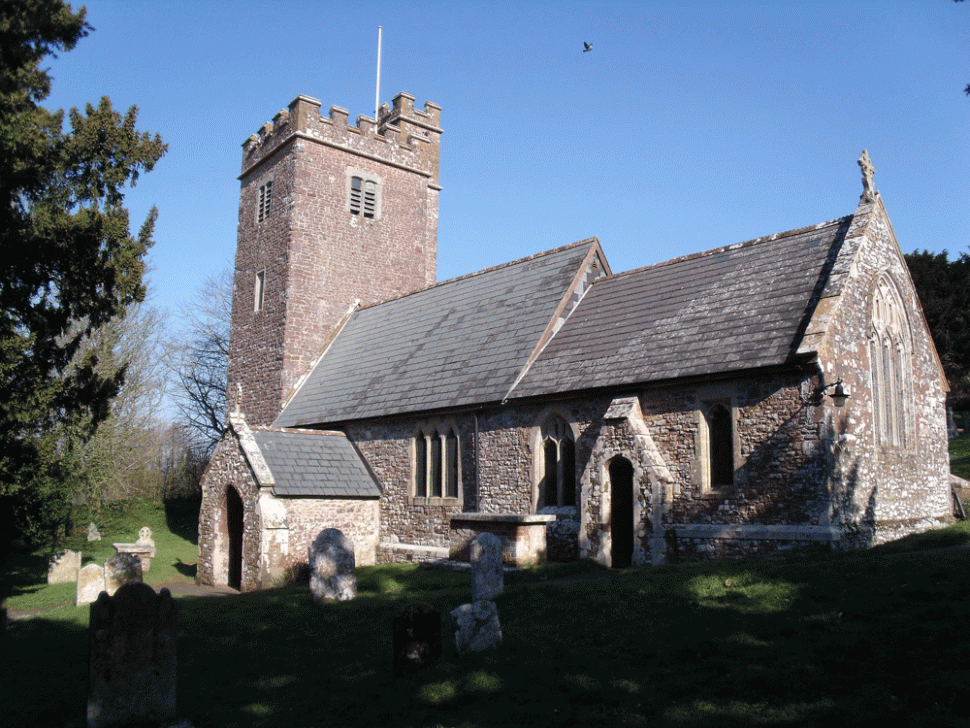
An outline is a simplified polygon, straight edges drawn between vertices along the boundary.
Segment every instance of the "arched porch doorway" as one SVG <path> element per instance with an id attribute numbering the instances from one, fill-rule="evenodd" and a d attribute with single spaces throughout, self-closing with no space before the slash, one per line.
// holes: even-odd
<path id="1" fill-rule="evenodd" d="M 226 518 L 228 549 L 228 568 L 227 585 L 235 589 L 241 589 L 242 581 L 243 546 L 244 518 L 244 509 L 242 500 L 234 487 L 228 486 L 226 490 Z"/>
<path id="2" fill-rule="evenodd" d="M 609 463 L 610 497 L 611 564 L 612 568 L 625 568 L 632 565 L 635 526 L 634 521 L 634 497 L 633 480 L 634 468 L 630 461 L 622 457 L 616 457 Z"/>

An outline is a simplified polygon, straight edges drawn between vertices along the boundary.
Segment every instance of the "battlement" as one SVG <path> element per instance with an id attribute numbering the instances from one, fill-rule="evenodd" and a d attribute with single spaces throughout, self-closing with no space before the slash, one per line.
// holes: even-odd
<path id="1" fill-rule="evenodd" d="M 387 163 L 427 176 L 431 185 L 438 187 L 440 124 L 441 107 L 427 100 L 423 110 L 414 108 L 414 96 L 403 92 L 394 97 L 390 106 L 385 103 L 380 107 L 377 120 L 359 114 L 354 125 L 349 124 L 349 111 L 337 106 L 330 106 L 329 117 L 320 115 L 321 101 L 302 94 L 290 103 L 288 109 L 281 110 L 243 143 L 242 177 L 246 175 L 292 138 L 302 138 Z"/>

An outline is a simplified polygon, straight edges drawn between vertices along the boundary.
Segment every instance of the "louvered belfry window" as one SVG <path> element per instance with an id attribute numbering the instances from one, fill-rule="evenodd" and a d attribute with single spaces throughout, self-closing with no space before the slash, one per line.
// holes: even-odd
<path id="1" fill-rule="evenodd" d="M 350 187 L 350 212 L 355 215 L 361 215 L 365 218 L 372 219 L 376 217 L 377 211 L 377 197 L 378 187 L 376 182 L 372 180 L 366 180 L 358 176 L 352 176 Z"/>
<path id="2" fill-rule="evenodd" d="M 270 217 L 272 206 L 272 197 L 273 181 L 268 181 L 259 188 L 257 216 L 257 221 L 261 222 Z"/>

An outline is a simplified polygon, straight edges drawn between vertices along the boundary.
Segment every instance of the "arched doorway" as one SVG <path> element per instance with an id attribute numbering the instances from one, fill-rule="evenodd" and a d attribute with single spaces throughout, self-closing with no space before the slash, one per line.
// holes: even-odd
<path id="1" fill-rule="evenodd" d="M 228 486 L 226 490 L 226 518 L 228 542 L 228 570 L 227 585 L 233 588 L 241 590 L 242 578 L 244 515 L 244 510 L 242 500 L 234 487 Z"/>
<path id="2" fill-rule="evenodd" d="M 611 548 L 611 567 L 616 568 L 625 568 L 632 565 L 634 538 L 633 476 L 634 470 L 631 461 L 618 456 L 610 462 L 609 469 L 611 504 L 610 510 Z"/>

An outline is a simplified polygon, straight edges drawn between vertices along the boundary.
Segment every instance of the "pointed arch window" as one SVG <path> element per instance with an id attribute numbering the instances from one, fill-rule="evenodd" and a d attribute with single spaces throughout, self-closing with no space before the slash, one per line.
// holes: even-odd
<path id="1" fill-rule="evenodd" d="M 460 496 L 460 451 L 458 434 L 453 425 L 432 424 L 420 427 L 415 434 L 413 445 L 413 496 L 420 499 L 458 500 Z"/>
<path id="2" fill-rule="evenodd" d="M 697 473 L 699 477 L 700 493 L 702 497 L 722 497 L 732 491 L 735 485 L 736 461 L 736 412 L 730 399 L 702 402 L 698 413 L 697 454 Z"/>
<path id="3" fill-rule="evenodd" d="M 871 313 L 871 322 L 868 345 L 869 351 L 874 435 L 876 444 L 891 447 L 907 447 L 912 435 L 911 415 L 912 406 L 911 355 L 909 328 L 901 298 L 895 285 L 890 277 L 884 274 L 879 278 L 873 291 Z"/>
<path id="4" fill-rule="evenodd" d="M 561 416 L 553 416 L 547 420 L 541 429 L 541 476 L 539 492 L 539 506 L 576 506 L 575 443 L 572 430 L 566 421 Z"/>

